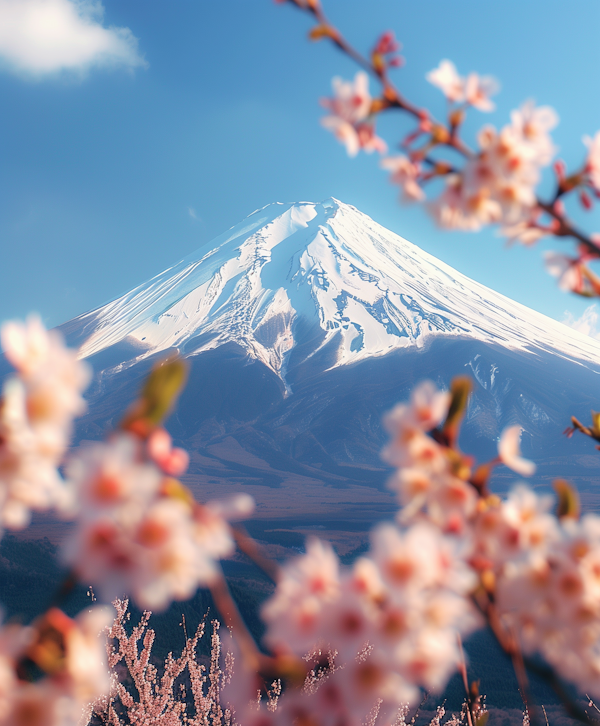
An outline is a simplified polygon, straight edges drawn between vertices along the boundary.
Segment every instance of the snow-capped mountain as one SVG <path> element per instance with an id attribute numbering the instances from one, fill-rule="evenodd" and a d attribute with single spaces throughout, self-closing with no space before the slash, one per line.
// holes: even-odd
<path id="1" fill-rule="evenodd" d="M 434 338 L 463 338 L 499 344 L 508 349 L 532 353 L 547 349 L 569 359 L 595 363 L 600 360 L 600 343 L 480 285 L 380 225 L 352 207 L 332 198 L 322 203 L 272 204 L 255 212 L 205 247 L 114 301 L 71 322 L 82 332 L 80 355 L 87 358 L 125 340 L 135 351 L 127 366 L 168 348 L 180 348 L 187 355 L 196 355 L 233 341 L 251 357 L 264 363 L 286 383 L 287 360 L 301 337 L 299 321 L 322 330 L 317 346 L 306 353 L 310 357 L 325 347 L 329 350 L 328 365 L 333 368 L 385 355 L 397 349 L 422 348 Z"/>
<path id="2" fill-rule="evenodd" d="M 588 421 L 589 410 L 600 406 L 600 343 L 477 284 L 351 207 L 332 199 L 322 203 L 273 204 L 257 211 L 206 246 L 113 302 L 61 325 L 69 343 L 91 362 L 96 375 L 88 392 L 89 412 L 78 424 L 77 439 L 99 439 L 116 424 L 140 387 L 153 363 L 175 348 L 190 362 L 188 384 L 168 425 L 173 435 L 192 455 L 186 481 L 202 500 L 239 487 L 255 496 L 262 521 L 328 522 L 347 520 L 348 542 L 355 542 L 353 533 L 393 510 L 393 496 L 384 488 L 389 472 L 378 456 L 386 438 L 381 416 L 427 377 L 444 388 L 455 375 L 471 374 L 474 385 L 460 445 L 482 461 L 495 457 L 498 437 L 505 426 L 517 423 L 523 427 L 522 451 L 538 463 L 537 485 L 547 485 L 557 476 L 574 480 L 589 502 L 597 504 L 596 473 L 600 457 L 583 435 L 567 440 L 562 434 L 572 415 Z M 515 480 L 507 470 L 496 474 L 505 488 Z"/>

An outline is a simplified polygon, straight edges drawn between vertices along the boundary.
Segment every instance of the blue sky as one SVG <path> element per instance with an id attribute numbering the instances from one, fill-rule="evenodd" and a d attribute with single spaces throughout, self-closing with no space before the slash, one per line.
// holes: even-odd
<path id="1" fill-rule="evenodd" d="M 492 229 L 475 234 L 438 231 L 421 207 L 401 207 L 375 156 L 362 155 L 353 160 L 320 124 L 319 98 L 329 93 L 333 75 L 352 78 L 356 67 L 327 44 L 307 41 L 310 20 L 289 5 L 266 0 L 136 0 L 75 3 L 71 0 L 0 0 L 0 319 L 22 317 L 36 309 L 48 325 L 56 325 L 116 297 L 200 247 L 256 209 L 274 201 L 321 200 L 331 195 L 351 204 L 469 276 L 556 319 L 581 317 L 590 302 L 561 293 L 543 268 L 541 249 L 569 245 L 557 241 L 534 249 L 508 248 Z M 446 105 L 440 92 L 425 81 L 425 75 L 444 58 L 452 59 L 462 75 L 472 71 L 495 76 L 501 85 L 495 114 L 471 113 L 467 137 L 487 121 L 502 126 L 512 110 L 529 98 L 554 107 L 562 120 L 552 137 L 569 166 L 580 165 L 585 151 L 581 138 L 600 130 L 600 98 L 597 74 L 597 36 L 600 25 L 600 4 L 593 0 L 554 0 L 494 3 L 481 0 L 403 2 L 399 0 L 324 0 L 329 17 L 361 51 L 367 51 L 382 30 L 393 29 L 402 43 L 406 66 L 393 74 L 405 96 L 441 115 Z M 8 33 L 7 16 L 16 24 L 14 7 L 31 4 L 34 11 L 63 13 L 65 35 L 55 51 L 15 25 Z M 383 119 L 379 128 L 391 147 L 410 127 L 397 114 Z M 574 214 L 589 231 L 600 231 L 600 212 Z"/>

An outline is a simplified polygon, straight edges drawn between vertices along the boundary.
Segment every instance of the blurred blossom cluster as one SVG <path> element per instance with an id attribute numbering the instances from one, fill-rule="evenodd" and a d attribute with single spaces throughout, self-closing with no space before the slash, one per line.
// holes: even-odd
<path id="1" fill-rule="evenodd" d="M 0 725 L 5 726 L 78 726 L 84 708 L 108 689 L 109 683 L 106 663 L 104 631 L 113 618 L 107 609 L 96 607 L 80 614 L 74 621 L 54 607 L 29 626 L 5 625 L 0 632 Z M 34 678 L 36 671 L 42 672 L 43 677 Z"/>
<path id="2" fill-rule="evenodd" d="M 369 555 L 357 559 L 351 569 L 342 568 L 332 548 L 316 539 L 307 541 L 307 553 L 284 566 L 275 594 L 264 606 L 262 615 L 267 626 L 266 641 L 275 653 L 293 652 L 298 657 L 317 648 L 335 653 L 336 675 L 314 701 L 315 713 L 323 714 L 328 702 L 343 715 L 346 723 L 362 723 L 375 703 L 380 702 L 391 715 L 404 703 L 417 701 L 420 689 L 440 691 L 459 660 L 456 632 L 468 633 L 478 620 L 467 596 L 475 584 L 473 575 L 460 557 L 454 542 L 433 526 L 423 523 L 404 531 L 393 525 L 381 525 L 372 531 Z"/>
<path id="3" fill-rule="evenodd" d="M 153 451 L 153 438 L 157 432 L 163 438 L 167 433 L 161 429 L 151 435 L 146 443 L 131 433 L 119 432 L 106 442 L 83 448 L 69 460 L 66 472 L 78 503 L 75 531 L 66 543 L 64 557 L 82 581 L 91 583 L 105 601 L 111 601 L 124 593 L 131 594 L 140 607 L 162 610 L 174 599 L 183 600 L 191 598 L 198 587 L 210 584 L 217 575 L 217 561 L 234 553 L 234 544 L 226 517 L 241 518 L 252 512 L 252 501 L 244 494 L 227 502 L 197 503 L 181 483 L 167 474 L 147 455 Z"/>
<path id="4" fill-rule="evenodd" d="M 233 706 L 242 723 L 304 722 L 314 724 L 363 724 L 376 709 L 379 724 L 394 723 L 402 703 L 415 702 L 421 691 L 440 692 L 463 658 L 456 635 L 466 635 L 486 622 L 506 649 L 516 636 L 525 655 L 540 654 L 561 676 L 575 682 L 579 689 L 598 697 L 600 664 L 600 518 L 592 514 L 580 519 L 573 492 L 563 481 L 562 492 L 571 505 L 552 514 L 553 496 L 540 497 L 524 485 L 517 485 L 504 502 L 488 490 L 490 475 L 495 466 L 506 465 L 524 477 L 533 474 L 536 466 L 520 454 L 521 427 L 508 427 L 498 440 L 498 457 L 479 466 L 457 447 L 458 435 L 470 388 L 467 380 L 457 379 L 450 391 L 440 391 L 429 381 L 415 388 L 409 403 L 397 405 L 384 419 L 391 438 L 382 455 L 396 470 L 388 485 L 399 495 L 398 524 L 382 524 L 372 529 L 370 550 L 350 567 L 343 567 L 331 546 L 313 537 L 307 541 L 306 553 L 282 566 L 274 594 L 263 607 L 262 616 L 266 626 L 265 644 L 282 661 L 308 653 L 327 655 L 327 666 L 308 678 L 301 690 L 293 689 L 279 696 L 277 710 L 255 701 L 256 681 L 241 668 L 234 675 L 230 689 Z"/>
<path id="5" fill-rule="evenodd" d="M 494 78 L 471 72 L 465 77 L 460 75 L 452 62 L 445 58 L 425 78 L 443 93 L 447 103 L 446 118 L 440 122 L 429 109 L 419 107 L 404 97 L 390 78 L 389 70 L 404 65 L 397 53 L 400 47 L 391 30 L 381 34 L 368 57 L 358 52 L 328 20 L 318 0 L 286 0 L 312 16 L 316 22 L 309 35 L 312 40 L 328 39 L 361 67 L 353 81 L 333 78 L 333 95 L 320 101 L 328 112 L 321 122 L 346 148 L 348 154 L 355 157 L 360 150 L 382 154 L 381 167 L 390 173 L 390 182 L 399 187 L 402 202 L 423 202 L 436 223 L 442 228 L 476 231 L 487 225 L 498 225 L 500 234 L 510 241 L 530 245 L 545 237 L 554 236 L 575 241 L 575 255 L 546 253 L 547 271 L 559 278 L 560 288 L 585 296 L 600 296 L 600 278 L 590 269 L 590 263 L 600 258 L 600 235 L 583 233 L 568 217 L 564 201 L 576 195 L 582 209 L 589 210 L 600 195 L 600 130 L 592 137 L 582 138 L 587 150 L 580 168 L 568 173 L 564 160 L 554 160 L 554 190 L 548 199 L 542 199 L 537 192 L 543 170 L 551 165 L 557 152 L 550 134 L 558 122 L 558 116 L 552 108 L 527 101 L 510 113 L 510 122 L 498 129 L 491 125 L 483 125 L 470 146 L 461 135 L 468 111 L 492 112 L 496 107 L 491 99 L 500 89 Z M 388 155 L 388 144 L 376 134 L 377 119 L 383 112 L 399 111 L 411 117 L 416 126 L 397 144 L 402 153 Z M 369 74 L 381 88 L 373 94 L 369 88 Z"/>
<path id="6" fill-rule="evenodd" d="M 67 455 L 74 417 L 87 410 L 82 394 L 90 379 L 90 368 L 65 346 L 57 331 L 46 331 L 38 317 L 30 317 L 26 323 L 6 323 L 1 330 L 2 347 L 15 372 L 4 384 L 0 405 L 0 522 L 8 529 L 20 529 L 29 524 L 32 511 L 55 510 L 62 518 L 74 520 L 74 526 L 63 547 L 62 557 L 76 580 L 92 586 L 106 603 L 121 595 L 131 595 L 139 606 L 163 610 L 175 599 L 189 599 L 200 586 L 210 586 L 220 575 L 218 560 L 234 553 L 234 541 L 229 521 L 249 516 L 254 502 L 244 493 L 219 502 L 198 503 L 178 478 L 188 466 L 188 453 L 174 446 L 161 421 L 167 415 L 185 379 L 185 368 L 180 360 L 165 361 L 151 373 L 139 398 L 126 414 L 124 421 L 105 441 L 86 445 Z M 102 657 L 104 646 L 100 633 L 113 619 L 97 607 L 73 620 L 54 606 L 27 628 L 8 625 L 0 630 L 0 723 L 28 726 L 78 723 L 84 705 L 97 699 L 108 687 L 108 671 Z M 57 469 L 64 464 L 64 476 Z"/>
<path id="7" fill-rule="evenodd" d="M 24 527 L 32 510 L 54 509 L 75 523 L 63 547 L 62 558 L 78 581 L 92 585 L 103 601 L 115 600 L 120 609 L 111 632 L 125 650 L 108 651 L 111 668 L 139 641 L 140 630 L 129 636 L 123 628 L 125 607 L 119 598 L 129 594 L 141 608 L 165 609 L 172 601 L 190 598 L 198 587 L 209 587 L 232 632 L 228 651 L 237 668 L 227 667 L 227 712 L 241 724 L 299 723 L 360 725 L 370 720 L 384 726 L 395 722 L 405 703 L 417 700 L 421 691 L 440 692 L 463 659 L 461 638 L 486 623 L 508 653 L 516 635 L 523 657 L 538 653 L 560 675 L 596 697 L 600 695 L 600 518 L 589 514 L 580 519 L 576 494 L 566 482 L 558 482 L 559 508 L 552 514 L 552 497 L 541 497 L 521 484 L 503 501 L 489 490 L 492 470 L 503 464 L 522 476 L 533 475 L 536 466 L 520 454 L 521 427 L 511 426 L 499 437 L 497 457 L 480 465 L 459 449 L 458 440 L 472 385 L 468 378 L 456 378 L 446 392 L 427 381 L 414 388 L 409 402 L 399 404 L 383 419 L 390 438 L 381 455 L 395 470 L 388 485 L 398 496 L 397 520 L 372 529 L 370 549 L 350 566 L 342 566 L 331 544 L 309 537 L 304 554 L 277 568 L 275 593 L 261 608 L 269 657 L 261 654 L 232 602 L 217 561 L 233 554 L 237 540 L 229 522 L 250 516 L 254 502 L 246 495 L 200 504 L 179 479 L 188 466 L 188 453 L 175 446 L 162 424 L 186 378 L 185 364 L 170 358 L 154 368 L 118 428 L 103 442 L 88 443 L 66 456 L 74 416 L 86 409 L 81 393 L 89 378 L 88 368 L 34 317 L 24 325 L 8 323 L 1 329 L 4 348 L 17 373 L 4 384 L 1 408 L 0 516 L 6 527 Z M 73 724 L 85 703 L 106 704 L 107 670 L 102 658 L 106 612 L 95 608 L 73 620 L 53 606 L 29 627 L 7 626 L 0 629 L 0 724 Z M 164 666 L 171 675 L 160 688 L 150 672 L 150 694 L 163 687 L 171 699 L 175 675 L 187 666 L 201 693 L 205 682 L 191 653 L 193 638 L 181 658 Z M 143 708 L 113 683 L 127 709 Z M 591 429 L 575 423 L 588 436 L 600 438 L 597 420 Z M 165 701 L 148 695 L 147 715 Z M 243 551 L 252 556 L 258 546 L 247 538 Z M 470 713 L 481 707 L 476 696 L 468 700 Z M 134 653 L 127 662 L 132 673 L 139 671 Z M 223 715 L 215 690 L 210 705 Z M 183 719 L 183 700 L 172 706 Z M 65 458 L 64 479 L 56 470 Z"/>
<path id="8" fill-rule="evenodd" d="M 46 331 L 39 318 L 32 315 L 25 324 L 7 323 L 2 327 L 1 342 L 6 357 L 16 369 L 16 374 L 5 382 L 0 403 L 0 523 L 12 529 L 21 529 L 29 524 L 32 510 L 65 509 L 71 504 L 68 487 L 56 469 L 62 460 L 69 444 L 73 417 L 84 412 L 86 407 L 81 395 L 91 378 L 87 364 L 78 361 L 75 353 L 65 348 L 57 331 Z"/>

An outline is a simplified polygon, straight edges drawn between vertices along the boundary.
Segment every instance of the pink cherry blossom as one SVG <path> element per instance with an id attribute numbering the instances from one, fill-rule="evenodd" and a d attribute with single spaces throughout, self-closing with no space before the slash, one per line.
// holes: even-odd
<path id="1" fill-rule="evenodd" d="M 545 106 L 536 108 L 534 102 L 530 100 L 524 103 L 519 110 L 511 111 L 511 124 L 508 129 L 515 142 L 520 146 L 524 153 L 538 165 L 543 166 L 549 164 L 556 151 L 549 133 L 558 123 L 558 116 L 552 107 Z"/>
<path id="2" fill-rule="evenodd" d="M 549 230 L 540 227 L 528 220 L 523 220 L 510 224 L 501 228 L 499 234 L 507 239 L 509 244 L 512 242 L 519 242 L 526 246 L 530 246 L 549 234 Z"/>
<path id="3" fill-rule="evenodd" d="M 301 656 L 323 639 L 323 618 L 327 604 L 338 600 L 340 592 L 339 560 L 330 545 L 312 537 L 306 541 L 306 554 L 292 560 L 283 567 L 275 594 L 263 607 L 262 616 L 268 627 L 266 642 L 275 649 L 289 649 Z"/>
<path id="4" fill-rule="evenodd" d="M 497 81 L 491 77 L 481 77 L 477 74 L 471 73 L 467 78 L 465 83 L 464 92 L 465 99 L 467 103 L 481 111 L 489 112 L 494 110 L 495 106 L 488 98 L 498 92 L 499 88 Z"/>
<path id="5" fill-rule="evenodd" d="M 401 188 L 402 196 L 402 200 L 406 202 L 421 201 L 425 198 L 425 194 L 418 181 L 421 170 L 420 165 L 411 161 L 409 158 L 403 155 L 384 158 L 381 162 L 381 167 L 390 171 L 390 179 L 391 183 L 396 184 Z"/>
<path id="6" fill-rule="evenodd" d="M 544 259 L 546 268 L 550 274 L 558 278 L 558 284 L 559 288 L 565 291 L 580 293 L 584 291 L 585 287 L 585 282 L 582 276 L 580 260 L 563 254 L 551 251 L 544 251 Z"/>
<path id="7" fill-rule="evenodd" d="M 369 118 L 372 101 L 368 88 L 368 75 L 364 72 L 358 72 L 355 77 L 354 82 L 348 82 L 336 77 L 332 82 L 334 94 L 333 98 L 326 98 L 321 101 L 322 105 L 330 111 L 330 115 L 324 117 L 321 121 L 322 125 L 333 133 L 339 141 L 345 145 L 349 156 L 355 156 L 361 148 L 368 152 L 377 151 L 384 154 L 388 147 L 383 140 L 376 136 L 373 122 Z"/>
<path id="8" fill-rule="evenodd" d="M 442 60 L 437 68 L 431 71 L 426 75 L 426 79 L 436 87 L 440 88 L 449 101 L 454 102 L 460 102 L 465 100 L 465 84 L 464 79 L 459 76 L 453 63 L 448 60 Z"/>
<path id="9" fill-rule="evenodd" d="M 80 509 L 98 513 L 124 507 L 131 507 L 138 509 L 147 505 L 149 501 L 157 496 L 162 478 L 160 471 L 153 465 L 143 461 L 141 443 L 137 437 L 121 432 L 106 443 L 97 443 L 82 447 L 69 459 L 66 469 L 67 479 Z"/>
<path id="10" fill-rule="evenodd" d="M 46 331 L 37 317 L 30 317 L 25 325 L 7 322 L 1 329 L 2 341 L 7 357 L 17 369 L 17 375 L 11 377 L 5 382 L 0 407 L 0 523 L 11 528 L 20 528 L 28 524 L 31 510 L 62 509 L 68 502 L 67 490 L 57 470 L 69 443 L 73 417 L 86 410 L 81 393 L 89 381 L 90 373 L 88 366 L 77 360 L 76 354 L 64 347 L 60 335 L 54 331 Z"/>

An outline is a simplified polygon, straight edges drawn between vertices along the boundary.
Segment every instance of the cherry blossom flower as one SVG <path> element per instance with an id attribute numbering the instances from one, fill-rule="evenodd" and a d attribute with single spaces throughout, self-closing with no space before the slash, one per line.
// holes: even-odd
<path id="1" fill-rule="evenodd" d="M 1 337 L 7 359 L 16 367 L 18 373 L 6 381 L 0 401 L 0 523 L 11 528 L 20 528 L 28 524 L 31 510 L 62 509 L 68 504 L 67 491 L 57 470 L 69 443 L 73 417 L 82 413 L 86 409 L 81 393 L 89 381 L 90 373 L 88 366 L 77 359 L 75 352 L 66 349 L 57 331 L 46 331 L 38 317 L 31 316 L 26 324 L 8 323 L 2 326 Z"/>
<path id="2" fill-rule="evenodd" d="M 98 443 L 82 447 L 69 460 L 66 467 L 67 480 L 74 491 L 74 497 L 80 509 L 93 512 L 95 517 L 101 511 L 111 511 L 115 508 L 132 507 L 137 510 L 147 505 L 150 500 L 157 496 L 162 480 L 161 472 L 153 465 L 142 461 L 141 443 L 138 438 L 129 434 L 121 433 L 116 435 L 107 443 Z"/>
<path id="3" fill-rule="evenodd" d="M 261 614 L 268 627 L 266 642 L 275 649 L 291 650 L 300 657 L 321 641 L 324 635 L 323 631 L 324 613 L 327 604 L 338 600 L 340 591 L 339 561 L 331 546 L 311 536 L 306 542 L 306 554 L 292 560 L 283 567 L 275 594 L 262 608 Z"/>
<path id="4" fill-rule="evenodd" d="M 503 463 L 514 471 L 524 476 L 530 476 L 535 473 L 536 467 L 534 463 L 521 457 L 520 452 L 520 442 L 522 431 L 520 426 L 516 425 L 507 428 L 503 431 L 498 444 L 499 457 Z"/>
<path id="5" fill-rule="evenodd" d="M 467 103 L 481 111 L 489 112 L 494 110 L 495 106 L 488 98 L 498 92 L 499 88 L 497 81 L 491 77 L 480 77 L 478 74 L 470 73 L 466 80 L 464 88 L 464 95 Z"/>
<path id="6" fill-rule="evenodd" d="M 421 201 L 425 198 L 425 194 L 418 181 L 421 170 L 420 165 L 411 161 L 409 158 L 403 155 L 384 158 L 381 162 L 382 168 L 387 169 L 390 173 L 390 181 L 394 184 L 400 186 L 402 194 L 402 200 L 406 202 Z"/>
<path id="7" fill-rule="evenodd" d="M 368 152 L 377 151 L 384 154 L 388 147 L 383 140 L 376 136 L 373 122 L 369 120 L 372 101 L 368 88 L 368 75 L 364 72 L 358 72 L 355 77 L 354 82 L 347 82 L 337 77 L 332 80 L 334 97 L 322 99 L 321 104 L 332 113 L 321 120 L 322 125 L 333 133 L 339 141 L 345 145 L 349 156 L 355 156 L 361 148 Z"/>
<path id="8" fill-rule="evenodd" d="M 460 102 L 465 100 L 465 84 L 464 79 L 459 76 L 453 63 L 448 60 L 442 60 L 437 68 L 431 71 L 426 75 L 426 79 L 436 87 L 440 88 L 449 101 L 454 102 Z"/>
<path id="9" fill-rule="evenodd" d="M 530 220 L 523 220 L 510 224 L 506 225 L 500 229 L 499 235 L 508 239 L 508 243 L 519 242 L 526 246 L 531 246 L 544 237 L 548 235 L 550 231 L 540 227 Z"/>
<path id="10" fill-rule="evenodd" d="M 410 405 L 399 404 L 384 417 L 384 424 L 387 430 L 394 436 L 398 431 L 408 429 L 417 429 L 423 431 L 429 431 L 442 423 L 447 413 L 450 402 L 450 393 L 446 391 L 439 391 L 432 381 L 423 381 L 412 391 Z"/>
<path id="11" fill-rule="evenodd" d="M 547 547 L 557 536 L 557 519 L 549 513 L 553 503 L 553 499 L 550 495 L 540 496 L 527 487 L 522 485 L 514 488 L 502 505 L 502 518 L 511 533 L 502 545 L 509 550 L 513 546 L 524 552 L 530 551 L 531 549 Z"/>
<path id="12" fill-rule="evenodd" d="M 511 124 L 507 130 L 518 145 L 522 153 L 534 161 L 537 165 L 542 166 L 549 164 L 556 150 L 548 132 L 558 124 L 558 117 L 553 108 L 546 106 L 536 108 L 534 102 L 530 100 L 524 103 L 519 110 L 511 111 Z"/>
<path id="13" fill-rule="evenodd" d="M 585 282 L 581 270 L 581 264 L 580 260 L 563 254 L 551 251 L 544 251 L 544 259 L 546 268 L 550 274 L 558 278 L 558 285 L 560 289 L 577 293 L 582 293 L 585 289 Z"/>
<path id="14" fill-rule="evenodd" d="M 232 554 L 235 545 L 227 519 L 244 518 L 251 510 L 252 499 L 245 494 L 230 501 L 198 504 L 180 483 L 164 476 L 155 464 L 145 459 L 146 449 L 141 441 L 129 434 L 119 434 L 107 442 L 86 447 L 68 463 L 67 472 L 74 497 L 80 503 L 74 532 L 64 546 L 63 557 L 83 581 L 92 583 L 104 600 L 110 600 L 131 593 L 140 607 L 165 609 L 172 599 L 189 599 L 199 586 L 209 585 L 219 574 L 217 561 Z"/>

